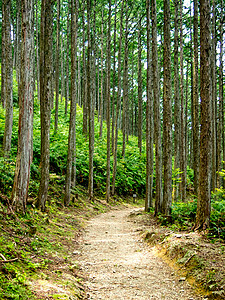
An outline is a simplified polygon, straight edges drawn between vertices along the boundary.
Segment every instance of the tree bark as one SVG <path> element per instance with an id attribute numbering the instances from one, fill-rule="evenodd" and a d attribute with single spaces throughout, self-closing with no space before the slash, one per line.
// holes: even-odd
<path id="1" fill-rule="evenodd" d="M 126 19 L 124 44 L 124 62 L 123 81 L 123 105 L 122 124 L 123 142 L 122 153 L 123 159 L 125 156 L 126 141 L 127 127 L 127 120 L 128 108 L 127 110 L 128 104 L 128 5 L 126 2 Z"/>
<path id="2" fill-rule="evenodd" d="M 160 107 L 159 92 L 160 94 L 159 85 L 159 81 L 158 60 L 157 37 L 157 21 L 156 4 L 156 0 L 152 0 L 152 10 L 151 14 L 152 20 L 152 61 L 153 83 L 154 107 L 154 129 L 155 151 L 155 177 L 156 185 L 155 190 L 156 188 L 155 197 L 155 215 L 162 211 L 162 161 L 161 138 L 161 126 L 160 111 Z"/>
<path id="3" fill-rule="evenodd" d="M 41 20 L 40 43 L 40 106 L 41 128 L 41 178 L 39 188 L 38 200 L 37 205 L 43 211 L 45 210 L 47 198 L 49 181 L 49 167 L 50 128 L 51 104 L 53 100 L 52 89 L 52 38 L 53 10 L 54 0 L 42 0 L 41 13 Z"/>
<path id="4" fill-rule="evenodd" d="M 138 28 L 138 145 L 140 153 L 142 152 L 142 54 L 141 35 L 141 18 L 139 15 Z"/>
<path id="5" fill-rule="evenodd" d="M 33 133 L 33 112 L 34 74 L 33 70 L 34 64 L 34 38 L 33 34 L 34 16 L 34 5 L 33 0 L 21 0 L 22 30 L 21 57 L 21 69 L 20 74 L 21 74 L 19 90 L 19 117 L 18 140 L 18 148 L 14 181 L 12 193 L 12 203 L 16 210 L 24 213 L 26 209 L 26 205 L 28 196 L 28 191 L 30 176 L 30 169 L 32 161 L 33 151 L 32 147 Z"/>
<path id="6" fill-rule="evenodd" d="M 77 0 L 71 0 L 71 96 L 70 119 L 69 131 L 68 142 L 68 147 L 67 162 L 66 173 L 65 186 L 64 205 L 69 206 L 70 201 L 71 185 L 72 181 L 74 181 L 73 185 L 75 186 L 76 178 L 76 172 L 72 171 L 74 167 L 76 171 L 76 99 L 77 95 L 76 84 L 76 75 L 77 53 Z M 75 178 L 72 178 L 72 174 L 73 176 Z"/>
<path id="7" fill-rule="evenodd" d="M 68 104 L 70 92 L 69 87 L 69 71 L 70 53 L 70 30 L 71 32 L 70 23 L 70 10 L 68 7 L 67 24 L 67 40 L 66 57 L 66 86 L 65 103 L 65 116 L 67 116 Z"/>
<path id="8" fill-rule="evenodd" d="M 217 45 L 216 36 L 216 17 L 215 0 L 213 0 L 212 3 L 212 47 L 211 60 L 211 64 L 212 92 L 212 176 L 211 174 L 212 182 L 212 190 L 214 193 L 216 186 L 216 173 L 217 169 L 216 166 L 217 146 L 216 126 L 217 112 L 217 90 L 216 69 L 216 43 Z"/>
<path id="9" fill-rule="evenodd" d="M 89 123 L 89 181 L 88 186 L 89 200 L 92 201 L 94 197 L 93 175 L 93 169 L 94 147 L 94 106 L 95 108 L 94 102 L 95 96 L 94 87 L 94 81 L 96 80 L 95 76 L 96 70 L 96 68 L 91 66 L 92 62 L 91 52 L 95 52 L 93 51 L 92 50 L 92 45 L 91 36 L 90 25 L 91 1 L 87 0 L 87 26 L 88 42 L 87 63 L 87 96 Z M 94 54 L 93 61 L 95 60 L 95 56 Z M 94 28 L 95 26 L 95 20 L 94 22 Z"/>
<path id="10" fill-rule="evenodd" d="M 218 169 L 217 178 L 217 188 L 220 188 L 221 184 L 222 184 L 220 172 L 222 171 L 222 152 L 224 148 L 222 147 L 224 142 L 224 132 L 223 127 L 224 129 L 224 122 L 223 124 L 224 118 L 224 107 L 223 86 L 223 36 L 223 0 L 221 3 L 220 28 L 219 27 L 220 32 L 220 39 L 219 37 L 220 43 L 220 53 L 219 64 L 220 62 L 219 69 L 219 101 L 218 120 L 218 124 L 217 145 L 217 171 Z M 223 162 L 224 160 L 225 155 L 223 152 Z"/>
<path id="11" fill-rule="evenodd" d="M 54 128 L 54 132 L 56 135 L 58 128 L 58 113 L 59 95 L 59 69 L 60 43 L 60 0 L 57 0 L 57 25 L 56 44 L 56 49 L 55 68 L 55 91 L 56 95 L 55 104 L 55 119 Z"/>
<path id="12" fill-rule="evenodd" d="M 109 202 L 110 196 L 110 115 L 111 97 L 110 88 L 111 88 L 110 84 L 111 72 L 111 26 L 111 0 L 109 0 L 109 4 L 108 23 L 108 27 L 107 46 L 107 114 L 106 118 L 107 128 L 107 169 L 106 188 L 106 201 Z"/>
<path id="13" fill-rule="evenodd" d="M 100 105 L 99 109 L 100 111 L 99 116 L 100 122 L 99 137 L 102 138 L 102 134 L 103 118 L 103 95 L 104 75 L 103 64 L 104 56 L 103 41 L 103 37 L 104 31 L 103 33 L 104 25 L 104 11 L 102 8 L 102 15 L 101 32 L 101 90 Z"/>
<path id="14" fill-rule="evenodd" d="M 199 141 L 199 91 L 198 60 L 198 1 L 194 0 L 194 40 L 193 38 L 194 46 L 194 50 L 193 71 L 193 100 L 192 111 L 193 109 L 192 116 L 192 126 L 193 148 L 193 158 L 194 178 L 194 192 L 196 196 L 198 196 L 199 188 L 199 162 L 200 158 L 199 149 L 200 144 Z"/>
<path id="15" fill-rule="evenodd" d="M 175 0 L 174 2 L 175 12 L 175 18 L 174 22 L 175 26 L 174 41 L 174 125 L 175 129 L 174 134 L 174 171 L 176 175 L 175 176 L 174 188 L 173 192 L 174 200 L 176 201 L 178 200 L 179 192 L 179 187 L 178 182 L 179 176 L 178 172 L 180 169 L 180 134 L 181 130 L 180 125 L 180 107 L 179 86 L 179 76 L 178 55 L 178 39 L 179 13 L 178 15 L 179 9 L 179 0 Z"/>
<path id="16" fill-rule="evenodd" d="M 200 45 L 201 49 L 200 56 L 200 71 L 201 93 L 201 122 L 200 145 L 200 159 L 199 182 L 199 194 L 197 208 L 196 221 L 195 228 L 200 230 L 203 229 L 203 230 L 209 227 L 210 214 L 210 210 L 211 186 L 211 171 L 212 139 L 212 112 L 211 77 L 210 62 L 211 64 L 211 51 L 210 28 L 210 0 L 200 0 Z"/>
<path id="17" fill-rule="evenodd" d="M 10 15 L 11 7 L 11 0 L 4 0 L 2 4 L 3 23 L 3 35 L 4 39 L 3 40 L 4 44 L 2 44 L 3 50 L 3 71 L 2 76 L 5 76 L 2 80 L 3 85 L 2 90 L 2 98 L 3 108 L 5 105 L 5 125 L 3 141 L 3 152 L 5 157 L 9 157 L 11 149 L 12 128 L 13 124 L 13 97 L 12 93 L 13 85 L 12 54 L 11 31 L 11 13 Z"/>
<path id="18" fill-rule="evenodd" d="M 163 115 L 163 155 L 164 177 L 164 182 L 163 205 L 163 213 L 166 215 L 170 215 L 171 211 L 172 197 L 172 118 L 171 95 L 171 52 L 170 21 L 170 0 L 164 0 L 164 46 L 163 75 L 164 79 L 163 86 L 163 108 L 164 106 Z"/>
<path id="19" fill-rule="evenodd" d="M 184 201 L 186 197 L 186 187 L 185 166 L 185 116 L 184 95 L 184 84 L 183 63 L 183 0 L 180 0 L 180 97 L 181 101 L 180 105 L 181 109 L 180 120 L 181 120 L 180 127 L 180 169 L 181 173 L 180 192 L 180 197 L 182 201 Z"/>
<path id="20" fill-rule="evenodd" d="M 121 6 L 120 25 L 120 34 L 119 41 L 118 60 L 118 82 L 117 101 L 116 111 L 115 128 L 115 137 L 114 144 L 113 163 L 113 170 L 112 189 L 112 195 L 116 194 L 115 193 L 115 186 L 117 167 L 117 151 L 118 145 L 117 143 L 118 139 L 119 121 L 121 106 L 121 59 L 122 46 L 123 28 L 123 20 L 124 4 L 124 0 L 122 0 Z"/>
<path id="21" fill-rule="evenodd" d="M 152 75 L 151 54 L 150 25 L 150 0 L 147 0 L 146 15 L 147 13 L 147 93 L 146 116 L 146 188 L 145 209 L 146 213 L 149 209 L 149 208 L 153 206 L 153 158 L 154 160 L 153 153 L 153 140 L 154 136 L 153 117 L 153 96 Z"/>
<path id="22" fill-rule="evenodd" d="M 84 2 L 83 5 L 83 21 L 82 19 L 83 27 L 83 75 L 83 98 L 83 135 L 84 133 L 87 137 L 88 125 L 88 121 L 87 96 L 87 76 L 88 74 L 86 72 L 86 59 L 85 48 L 86 50 L 85 41 L 85 3 L 87 2 Z"/>
<path id="23" fill-rule="evenodd" d="M 114 44 L 113 61 L 113 87 L 112 104 L 112 136 L 111 140 L 112 148 L 112 154 L 114 151 L 114 145 L 115 123 L 115 105 L 116 93 L 115 89 L 116 83 L 116 28 L 117 22 L 116 18 L 117 16 L 116 12 L 117 6 L 117 1 L 115 0 L 115 8 L 114 25 Z"/>

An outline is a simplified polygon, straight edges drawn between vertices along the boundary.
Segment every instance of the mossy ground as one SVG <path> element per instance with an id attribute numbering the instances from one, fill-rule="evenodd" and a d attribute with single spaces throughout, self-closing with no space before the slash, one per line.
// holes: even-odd
<path id="1" fill-rule="evenodd" d="M 13 299 L 80 299 L 85 299 L 85 293 L 82 286 L 82 274 L 79 269 L 79 254 L 78 247 L 81 235 L 87 219 L 99 213 L 105 212 L 114 206 L 122 203 L 121 199 L 114 200 L 109 204 L 103 199 L 96 199 L 90 203 L 88 196 L 84 188 L 79 185 L 73 193 L 78 194 L 78 198 L 68 207 L 62 206 L 62 186 L 57 184 L 57 182 L 52 175 L 49 190 L 49 197 L 46 212 L 41 212 L 35 208 L 34 204 L 28 205 L 26 215 L 17 215 L 8 207 L 0 203 L 0 300 Z"/>

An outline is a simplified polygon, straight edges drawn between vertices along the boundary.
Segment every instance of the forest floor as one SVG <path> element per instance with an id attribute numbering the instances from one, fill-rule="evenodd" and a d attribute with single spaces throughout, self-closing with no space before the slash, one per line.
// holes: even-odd
<path id="1" fill-rule="evenodd" d="M 47 300 L 54 299 L 74 300 L 79 299 L 115 299 L 160 299 L 194 300 L 201 299 L 225 299 L 225 245 L 221 243 L 211 243 L 198 233 L 175 232 L 165 226 L 161 226 L 151 214 L 145 214 L 142 208 L 130 204 L 114 203 L 108 204 L 103 200 L 88 201 L 86 194 L 68 208 L 55 207 L 44 213 L 31 209 L 28 215 L 23 218 L 19 219 L 13 214 L 2 215 L 0 222 L 0 285 L 0 300 L 11 299 L 43 299 Z M 210 292 L 205 292 L 202 287 L 207 288 Z M 36 232 L 31 232 L 32 228 L 36 228 Z"/>

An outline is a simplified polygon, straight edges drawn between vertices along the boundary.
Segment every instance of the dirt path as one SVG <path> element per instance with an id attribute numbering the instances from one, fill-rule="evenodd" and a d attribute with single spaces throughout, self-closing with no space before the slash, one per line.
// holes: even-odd
<path id="1" fill-rule="evenodd" d="M 153 251 L 143 243 L 139 237 L 136 225 L 129 221 L 128 216 L 133 209 L 125 209 L 102 214 L 90 220 L 84 238 L 82 249 L 81 266 L 88 279 L 86 283 L 88 291 L 88 299 L 101 299 L 106 300 L 127 299 L 147 299 L 188 300 L 205 299 L 195 294 L 187 282 L 180 280 L 182 278 L 177 277 L 172 269 L 165 264 L 161 259 L 155 256 Z"/>

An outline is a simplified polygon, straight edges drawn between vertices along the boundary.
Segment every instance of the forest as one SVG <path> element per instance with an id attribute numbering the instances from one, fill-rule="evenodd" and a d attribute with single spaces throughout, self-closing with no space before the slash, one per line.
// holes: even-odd
<path id="1" fill-rule="evenodd" d="M 87 203 L 95 206 L 99 198 L 106 200 L 106 205 L 131 199 L 137 202 L 141 201 L 145 211 L 168 226 L 175 225 L 182 229 L 204 232 L 210 238 L 225 242 L 225 164 L 224 77 L 224 49 L 225 9 L 223 0 L 154 0 L 138 1 L 111 0 L 107 1 L 87 0 L 1 0 L 0 16 L 1 20 L 0 37 L 1 83 L 0 132 L 0 219 L 34 218 L 34 211 L 44 215 L 52 210 L 75 208 L 79 206 L 80 197 L 85 194 Z"/>

